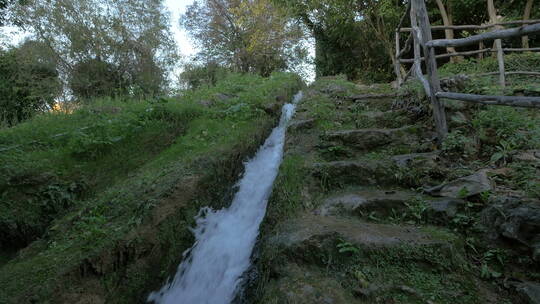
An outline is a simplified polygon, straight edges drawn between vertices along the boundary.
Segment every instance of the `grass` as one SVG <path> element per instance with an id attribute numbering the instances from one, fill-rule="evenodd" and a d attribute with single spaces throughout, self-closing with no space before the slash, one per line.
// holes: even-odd
<path id="1" fill-rule="evenodd" d="M 181 257 L 180 253 L 190 246 L 192 239 L 189 228 L 198 209 L 205 204 L 217 208 L 227 205 L 228 192 L 242 170 L 242 162 L 255 151 L 275 123 L 278 113 L 270 114 L 263 110 L 267 104 L 289 99 L 302 87 L 299 78 L 291 74 L 276 74 L 267 79 L 249 75 L 233 75 L 213 87 L 187 92 L 179 98 L 155 103 L 142 101 L 104 100 L 83 108 L 70 115 L 49 114 L 0 132 L 2 147 L 22 146 L 10 150 L 1 158 L 3 199 L 0 208 L 17 204 L 19 209 L 35 217 L 26 224 L 24 218 L 18 218 L 17 227 L 9 226 L 9 214 L 0 216 L 1 224 L 16 230 L 22 222 L 30 227 L 36 220 L 40 225 L 28 240 L 41 237 L 0 268 L 1 303 L 32 301 L 46 303 L 70 285 L 65 281 L 71 277 L 84 279 L 90 272 L 101 279 L 100 291 L 115 303 L 140 301 L 150 289 L 158 287 L 169 271 L 175 268 Z M 60 184 L 84 184 L 85 188 L 67 199 L 67 203 L 51 211 L 48 206 L 49 201 L 31 204 L 13 191 L 13 180 L 22 177 L 49 176 L 55 177 L 46 179 L 40 184 L 20 183 L 37 202 L 43 192 L 42 187 Z M 173 207 L 155 227 L 156 212 L 162 213 Z M 212 100 L 210 107 L 200 104 L 200 100 Z M 59 140 L 54 134 L 68 133 Z M 117 256 L 127 256 L 119 262 Z M 217 94 L 228 94 L 226 99 Z M 84 129 L 88 125 L 99 126 Z"/>
<path id="2" fill-rule="evenodd" d="M 508 87 L 502 89 L 498 84 L 498 75 L 490 76 L 475 77 L 471 80 L 466 81 L 465 86 L 462 90 L 465 93 L 470 93 L 490 95 L 513 95 L 517 92 L 523 93 L 527 95 L 540 96 L 540 88 L 537 77 L 518 75 L 511 75 L 507 76 Z M 488 57 L 481 60 L 473 58 L 457 63 L 448 63 L 439 69 L 441 77 L 450 77 L 459 74 L 471 75 L 498 71 L 498 64 L 495 57 Z M 540 72 L 540 54 L 536 53 L 514 53 L 516 54 L 505 55 L 505 69 L 507 72 L 516 71 L 521 71 Z"/>

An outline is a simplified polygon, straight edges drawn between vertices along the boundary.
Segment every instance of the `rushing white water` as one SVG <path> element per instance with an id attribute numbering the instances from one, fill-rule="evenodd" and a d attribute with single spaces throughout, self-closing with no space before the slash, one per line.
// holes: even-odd
<path id="1" fill-rule="evenodd" d="M 265 215 L 267 202 L 282 159 L 287 124 L 294 114 L 296 103 L 303 97 L 301 92 L 294 97 L 293 103 L 283 105 L 280 122 L 253 158 L 245 164 L 245 172 L 238 184 L 239 188 L 229 208 L 218 210 L 203 208 L 196 219 L 197 225 L 193 231 L 196 239 L 194 246 L 184 253 L 184 260 L 180 265 L 173 281 L 165 286 L 158 292 L 151 293 L 148 300 L 161 304 L 229 304 L 233 299 L 242 281 L 241 277 L 251 264 L 250 257 L 259 232 L 259 226 Z"/>

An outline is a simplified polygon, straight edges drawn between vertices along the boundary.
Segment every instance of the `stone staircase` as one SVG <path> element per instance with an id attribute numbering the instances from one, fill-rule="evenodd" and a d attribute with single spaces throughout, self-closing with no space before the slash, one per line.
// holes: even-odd
<path id="1" fill-rule="evenodd" d="M 466 274 L 460 273 L 461 245 L 453 234 L 437 227 L 420 225 L 403 220 L 403 214 L 412 213 L 411 208 L 418 207 L 435 219 L 443 221 L 451 220 L 465 201 L 453 198 L 436 198 L 408 188 L 401 175 L 415 169 L 428 177 L 437 166 L 437 152 L 426 151 L 424 142 L 429 142 L 429 134 L 423 134 L 416 125 L 408 125 L 397 128 L 380 128 L 390 123 L 376 120 L 385 116 L 391 117 L 391 100 L 366 100 L 368 110 L 377 109 L 358 116 L 373 120 L 375 125 L 368 128 L 350 129 L 347 122 L 337 122 L 332 130 L 322 130 L 317 127 L 317 118 L 310 115 L 308 98 L 299 110 L 289 136 L 287 153 L 301 153 L 307 159 L 314 160 L 310 165 L 311 176 L 325 188 L 313 208 L 280 224 L 280 229 L 268 239 L 268 244 L 277 260 L 273 263 L 272 272 L 276 279 L 272 280 L 267 292 L 278 294 L 285 303 L 384 303 L 383 298 L 403 298 L 405 303 L 426 303 L 433 290 L 424 285 L 430 280 L 440 280 L 452 269 L 449 279 L 458 289 L 472 283 Z M 336 111 L 348 111 L 363 100 L 347 101 L 340 100 L 336 105 Z M 399 276 L 385 279 L 385 272 L 404 272 Z M 388 217 L 401 217 L 401 222 L 391 223 Z M 376 159 L 365 158 L 371 153 L 379 154 Z M 392 151 L 405 151 L 410 153 L 393 155 Z M 447 297 L 439 289 L 439 297 Z M 342 151 L 333 155 L 327 151 Z M 379 268 L 373 269 L 373 263 L 379 264 Z M 460 303 L 468 303 L 463 296 Z M 420 201 L 422 206 L 412 206 Z"/>

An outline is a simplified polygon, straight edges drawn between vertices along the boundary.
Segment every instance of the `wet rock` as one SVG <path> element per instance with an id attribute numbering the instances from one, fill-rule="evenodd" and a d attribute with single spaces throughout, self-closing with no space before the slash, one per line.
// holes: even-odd
<path id="1" fill-rule="evenodd" d="M 495 239 L 499 237 L 503 237 L 517 241 L 531 248 L 533 255 L 538 252 L 540 245 L 540 202 L 532 200 L 526 201 L 522 199 L 514 197 L 504 197 L 495 199 L 489 207 L 482 211 L 481 216 L 482 222 L 486 228 L 489 237 Z"/>
<path id="2" fill-rule="evenodd" d="M 293 131 L 297 131 L 306 129 L 310 129 L 314 127 L 315 123 L 315 119 L 306 119 L 304 120 L 293 120 L 289 125 L 289 130 Z"/>
<path id="3" fill-rule="evenodd" d="M 436 196 L 459 198 L 463 198 L 468 197 L 488 191 L 494 189 L 490 180 L 487 175 L 487 170 L 481 170 L 470 176 L 463 177 L 447 183 L 425 190 L 425 192 L 431 195 Z"/>
<path id="4" fill-rule="evenodd" d="M 324 139 L 330 141 L 336 141 L 348 146 L 349 146 L 362 150 L 367 150 L 383 146 L 392 143 L 396 144 L 403 143 L 409 143 L 412 139 L 417 137 L 415 134 L 417 129 L 413 127 L 405 127 L 397 129 L 369 129 L 349 130 L 325 133 Z"/>
<path id="5" fill-rule="evenodd" d="M 540 284 L 535 282 L 524 282 L 522 283 L 516 284 L 516 291 L 530 304 L 540 304 Z"/>

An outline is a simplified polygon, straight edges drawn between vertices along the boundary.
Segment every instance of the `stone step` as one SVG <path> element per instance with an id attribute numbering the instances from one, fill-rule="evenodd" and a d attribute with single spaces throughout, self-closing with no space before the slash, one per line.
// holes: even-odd
<path id="1" fill-rule="evenodd" d="M 418 142 L 420 138 L 420 133 L 418 128 L 413 126 L 407 126 L 402 128 L 392 129 L 369 129 L 347 130 L 332 132 L 328 132 L 322 136 L 323 141 L 331 142 L 360 150 L 368 150 L 392 144 L 397 145 L 409 144 L 412 142 Z"/>
<path id="2" fill-rule="evenodd" d="M 399 181 L 394 173 L 396 168 L 394 163 L 392 161 L 378 160 L 361 161 L 339 161 L 316 163 L 313 166 L 313 174 L 329 184 L 334 184 L 373 185 L 393 185 L 398 184 Z"/>
<path id="3" fill-rule="evenodd" d="M 455 198 L 437 198 L 421 194 L 413 191 L 397 190 L 360 189 L 362 190 L 348 191 L 339 193 L 332 195 L 325 199 L 321 207 L 316 210 L 316 213 L 323 216 L 342 215 L 352 215 L 363 216 L 368 213 L 372 213 L 377 217 L 390 215 L 394 212 L 403 212 L 411 206 L 417 204 L 424 204 L 426 209 L 426 215 L 435 220 L 447 220 L 455 217 L 460 207 L 465 206 L 466 202 L 464 200 Z"/>
<path id="4" fill-rule="evenodd" d="M 333 216 L 323 216 L 307 213 L 285 223 L 280 233 L 270 239 L 270 243 L 278 247 L 291 249 L 302 255 L 303 250 L 311 248 L 322 248 L 325 242 L 338 240 L 342 240 L 358 246 L 360 248 L 376 248 L 408 245 L 412 246 L 431 245 L 447 245 L 454 235 L 441 233 L 431 233 L 424 229 L 406 225 L 400 226 L 365 222 L 358 219 Z"/>
<path id="5" fill-rule="evenodd" d="M 385 295 L 391 291 L 399 293 L 404 303 L 424 303 L 422 294 L 411 291 L 424 289 L 425 284 L 429 284 L 430 291 L 452 301 L 456 296 L 446 291 L 445 286 L 448 277 L 460 292 L 463 290 L 470 291 L 471 282 L 467 275 L 461 275 L 463 261 L 462 248 L 455 235 L 433 227 L 423 228 L 368 223 L 355 219 L 342 218 L 333 216 L 320 216 L 307 213 L 284 223 L 276 234 L 267 240 L 266 245 L 272 258 L 268 266 L 273 274 L 265 290 L 275 298 L 277 294 L 283 303 L 332 303 L 337 304 L 360 303 L 393 303 L 391 296 Z"/>

